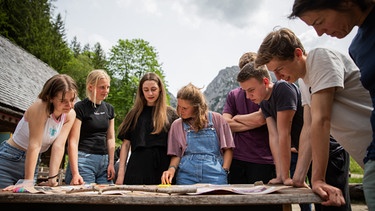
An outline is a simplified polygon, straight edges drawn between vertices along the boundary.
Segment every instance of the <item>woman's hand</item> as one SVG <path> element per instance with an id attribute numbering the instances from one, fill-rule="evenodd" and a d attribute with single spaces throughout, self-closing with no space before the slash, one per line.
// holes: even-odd
<path id="1" fill-rule="evenodd" d="M 169 169 L 168 170 L 163 172 L 161 179 L 161 184 L 171 184 L 172 182 L 172 180 L 175 174 L 176 168 L 177 167 L 172 166 L 174 167 L 169 167 Z"/>
<path id="2" fill-rule="evenodd" d="M 70 185 L 81 185 L 85 184 L 85 183 L 81 175 L 77 174 L 79 175 L 73 175 L 72 177 L 72 181 L 71 179 Z"/>
<path id="3" fill-rule="evenodd" d="M 33 187 L 34 185 L 34 181 L 32 180 L 20 179 L 20 181 L 19 179 L 15 185 L 11 185 L 1 190 L 6 191 L 10 191 L 14 192 L 21 188 L 28 187 Z"/>
<path id="4" fill-rule="evenodd" d="M 271 179 L 268 183 L 269 184 L 283 184 L 283 182 L 281 178 L 275 178 Z"/>

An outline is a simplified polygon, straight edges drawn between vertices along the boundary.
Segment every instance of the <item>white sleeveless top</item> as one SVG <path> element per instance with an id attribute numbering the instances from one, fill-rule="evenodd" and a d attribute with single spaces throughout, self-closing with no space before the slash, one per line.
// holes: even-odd
<path id="1" fill-rule="evenodd" d="M 52 144 L 56 138 L 60 133 L 62 127 L 65 121 L 66 115 L 64 112 L 61 116 L 60 121 L 55 119 L 51 113 L 50 117 L 47 120 L 45 124 L 41 150 L 40 153 L 47 151 Z M 22 117 L 22 118 L 18 124 L 12 137 L 12 138 L 16 144 L 25 149 L 28 149 L 29 141 L 29 124 L 25 117 Z"/>

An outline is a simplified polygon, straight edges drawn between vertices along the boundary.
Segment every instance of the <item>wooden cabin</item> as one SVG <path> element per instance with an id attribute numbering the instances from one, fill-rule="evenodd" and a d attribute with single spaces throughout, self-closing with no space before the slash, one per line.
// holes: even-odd
<path id="1" fill-rule="evenodd" d="M 0 133 L 12 133 L 16 127 L 17 124 L 25 111 L 32 103 L 36 99 L 44 84 L 48 79 L 54 75 L 59 73 L 45 63 L 23 49 L 2 36 L 0 36 Z"/>
<path id="2" fill-rule="evenodd" d="M 19 122 L 27 108 L 28 108 L 37 97 L 45 82 L 54 75 L 59 73 L 45 63 L 4 37 L 0 35 L 0 143 L 10 137 L 14 131 L 18 122 Z M 50 154 L 46 153 L 42 157 L 42 164 L 44 163 L 48 165 L 49 155 Z"/>

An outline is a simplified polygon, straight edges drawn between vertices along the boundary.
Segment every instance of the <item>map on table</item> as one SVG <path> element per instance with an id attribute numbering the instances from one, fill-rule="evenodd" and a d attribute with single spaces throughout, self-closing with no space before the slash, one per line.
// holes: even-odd
<path id="1" fill-rule="evenodd" d="M 207 194 L 229 194 L 231 193 L 248 195 L 255 194 L 266 194 L 270 193 L 286 188 L 290 187 L 292 186 L 276 185 L 247 185 L 247 184 L 243 186 L 239 185 L 210 185 L 198 186 L 197 191 L 194 193 L 186 193 L 190 195 Z"/>
<path id="2" fill-rule="evenodd" d="M 276 185 L 252 185 L 248 184 L 224 185 L 204 184 L 186 185 L 106 185 L 89 184 L 85 185 L 80 185 L 74 186 L 70 185 L 53 187 L 45 186 L 35 186 L 25 187 L 23 192 L 30 193 L 60 194 L 92 194 L 115 195 L 138 193 L 155 193 L 178 194 L 196 195 L 205 194 L 242 194 L 246 195 L 255 194 L 267 194 L 292 186 Z"/>

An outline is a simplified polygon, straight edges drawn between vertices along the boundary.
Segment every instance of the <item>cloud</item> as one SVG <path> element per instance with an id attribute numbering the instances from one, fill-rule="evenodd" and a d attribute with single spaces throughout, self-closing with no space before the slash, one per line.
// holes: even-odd
<path id="1" fill-rule="evenodd" d="M 252 12 L 256 11 L 262 5 L 262 1 L 235 0 L 234 0 L 213 0 L 186 0 L 181 2 L 187 13 L 193 13 L 199 17 L 220 23 L 224 23 L 241 28 L 246 26 L 250 23 Z"/>
<path id="2" fill-rule="evenodd" d="M 165 73 L 171 92 L 176 93 L 179 88 L 191 82 L 201 87 L 206 86 L 214 79 L 220 70 L 237 64 L 240 56 L 247 51 L 256 51 L 264 38 L 276 26 L 287 27 L 294 31 L 300 38 L 307 50 L 322 45 L 339 49 L 343 52 L 347 52 L 348 42 L 351 37 L 341 40 L 324 36 L 318 37 L 312 28 L 297 19 L 290 21 L 287 17 L 291 10 L 293 0 L 156 0 L 78 0 L 56 0 L 57 12 L 61 12 L 65 20 L 67 36 L 70 41 L 75 35 L 82 45 L 88 43 L 92 46 L 98 41 L 108 54 L 109 49 L 117 44 L 119 39 L 142 39 L 148 41 L 157 51 Z"/>

